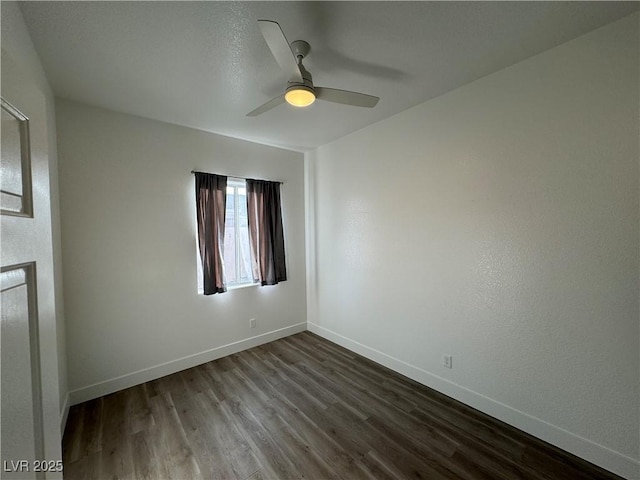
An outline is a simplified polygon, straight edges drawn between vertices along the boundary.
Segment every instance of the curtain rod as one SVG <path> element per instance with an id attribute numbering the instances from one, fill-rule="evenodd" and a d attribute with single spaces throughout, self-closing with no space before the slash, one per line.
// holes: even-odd
<path id="1" fill-rule="evenodd" d="M 236 178 L 244 180 L 255 180 L 270 181 L 272 180 L 256 179 L 248 178 L 239 176 L 227 175 L 228 178 Z M 191 170 L 191 174 L 201 173 L 210 174 L 210 172 L 204 172 L 193 170 Z M 281 184 L 285 183 L 282 181 L 273 181 L 280 184 Z"/>

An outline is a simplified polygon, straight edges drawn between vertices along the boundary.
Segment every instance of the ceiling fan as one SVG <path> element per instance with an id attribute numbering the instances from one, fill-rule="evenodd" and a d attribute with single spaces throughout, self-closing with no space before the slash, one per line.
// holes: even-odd
<path id="1" fill-rule="evenodd" d="M 306 41 L 297 40 L 289 44 L 278 22 L 267 20 L 258 20 L 259 25 L 266 42 L 279 65 L 290 77 L 285 93 L 270 100 L 247 114 L 251 117 L 259 115 L 285 102 L 297 107 L 305 107 L 310 105 L 317 99 L 348 105 L 372 108 L 378 103 L 379 97 L 364 94 L 350 91 L 314 86 L 311 75 L 302 64 L 302 60 L 309 54 L 311 47 Z"/>

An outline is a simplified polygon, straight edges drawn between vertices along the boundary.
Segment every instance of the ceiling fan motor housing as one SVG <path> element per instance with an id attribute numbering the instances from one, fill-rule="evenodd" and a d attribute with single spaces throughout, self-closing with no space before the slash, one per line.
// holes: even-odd
<path id="1" fill-rule="evenodd" d="M 305 87 L 313 91 L 314 87 L 311 74 L 301 65 L 301 70 L 303 78 L 303 82 L 301 83 L 296 80 L 289 80 L 287 90 L 293 87 Z"/>
<path id="2" fill-rule="evenodd" d="M 304 83 L 301 83 L 296 79 L 289 81 L 284 96 L 287 103 L 297 107 L 305 107 L 311 105 L 315 101 L 317 94 L 314 88 L 311 75 L 304 67 L 301 62 L 302 58 L 298 56 L 298 65 Z"/>

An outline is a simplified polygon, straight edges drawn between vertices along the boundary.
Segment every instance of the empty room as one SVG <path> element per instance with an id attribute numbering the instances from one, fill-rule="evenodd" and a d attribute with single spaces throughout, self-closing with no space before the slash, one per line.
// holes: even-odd
<path id="1" fill-rule="evenodd" d="M 1 356 L 0 479 L 533 479 L 640 479 L 640 2 L 219 1 L 1 1 L 2 153 L 0 168 Z"/>

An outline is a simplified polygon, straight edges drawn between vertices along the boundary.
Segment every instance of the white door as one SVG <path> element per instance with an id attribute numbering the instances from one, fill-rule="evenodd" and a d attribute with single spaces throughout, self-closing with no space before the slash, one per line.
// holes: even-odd
<path id="1" fill-rule="evenodd" d="M 45 441 L 45 433 L 41 347 L 42 314 L 51 317 L 51 284 L 43 290 L 43 278 L 48 281 L 51 276 L 52 265 L 50 252 L 51 234 L 46 128 L 46 107 L 43 94 L 19 73 L 18 68 L 2 51 L 0 195 L 0 280 L 1 324 L 0 337 L 1 369 L 0 468 L 0 478 L 47 478 L 47 470 L 60 470 L 60 465 L 47 463 L 48 448 Z"/>

